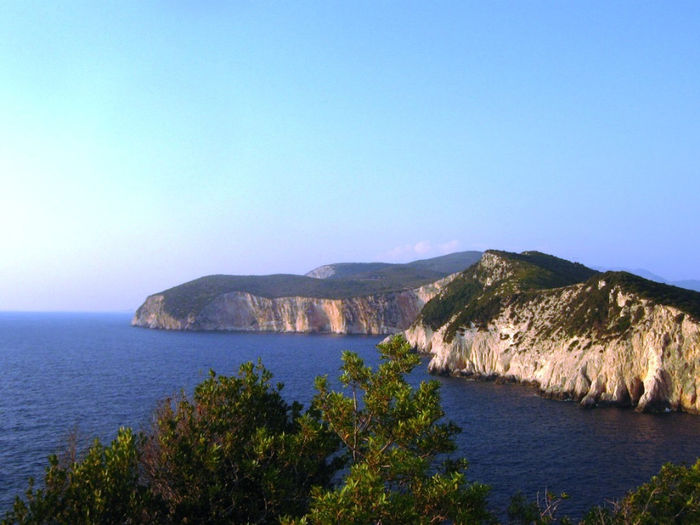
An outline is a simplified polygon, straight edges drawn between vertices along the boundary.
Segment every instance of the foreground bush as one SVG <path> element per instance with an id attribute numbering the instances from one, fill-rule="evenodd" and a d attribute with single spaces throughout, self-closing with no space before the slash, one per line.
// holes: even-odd
<path id="1" fill-rule="evenodd" d="M 700 458 L 692 467 L 669 464 L 664 465 L 659 473 L 652 477 L 650 481 L 631 492 L 620 502 L 614 505 L 612 509 L 594 508 L 589 512 L 584 521 L 588 525 L 598 524 L 607 525 L 638 524 L 636 525 L 680 524 L 695 525 L 700 524 Z"/>
<path id="2" fill-rule="evenodd" d="M 493 521 L 486 504 L 488 489 L 485 485 L 466 483 L 464 472 L 467 463 L 463 460 L 437 463 L 436 458 L 455 450 L 453 436 L 460 431 L 454 424 L 441 422 L 444 414 L 440 404 L 438 381 L 422 382 L 416 390 L 405 381 L 405 376 L 421 361 L 404 339 L 395 338 L 379 347 L 383 361 L 376 371 L 366 366 L 358 356 L 348 352 L 344 353 L 341 381 L 346 390 L 339 392 L 330 391 L 326 378 L 318 378 L 315 383 L 319 392 L 315 402 L 321 411 L 323 420 L 342 440 L 342 451 L 349 464 L 349 471 L 339 486 L 329 490 L 315 488 L 309 514 L 297 523 L 335 524 L 422 524 L 447 522 L 458 523 L 483 523 Z"/>
<path id="3" fill-rule="evenodd" d="M 327 486 L 339 463 L 329 459 L 337 447 L 337 438 L 321 424 L 314 410 L 302 415 L 299 403 L 287 404 L 281 396 L 281 385 L 270 387 L 271 373 L 259 365 L 248 363 L 241 366 L 238 377 L 217 376 L 212 372 L 208 379 L 196 387 L 192 402 L 185 397 L 163 404 L 158 411 L 154 430 L 144 443 L 141 465 L 150 489 L 166 506 L 168 519 L 174 522 L 275 523 L 280 515 L 300 516 L 307 510 L 312 485 Z"/>
<path id="4" fill-rule="evenodd" d="M 436 463 L 436 458 L 454 450 L 453 435 L 460 430 L 450 423 L 439 422 L 444 417 L 435 380 L 414 389 L 403 378 L 420 362 L 403 339 L 396 338 L 380 348 L 384 362 L 373 372 L 356 354 L 344 353 L 341 382 L 346 391 L 332 392 L 325 377 L 317 380 L 318 394 L 305 414 L 298 403 L 289 404 L 281 397 L 281 385 L 270 386 L 271 374 L 262 365 L 242 364 L 237 377 L 211 376 L 195 388 L 192 400 L 183 395 L 162 404 L 156 412 L 152 431 L 138 437 L 125 428 L 108 448 L 96 441 L 82 460 L 60 465 L 56 457 L 51 457 L 42 489 L 29 488 L 24 499 L 18 498 L 4 523 L 279 523 L 434 523 L 449 520 L 456 523 L 491 521 L 486 505 L 487 486 L 465 482 L 465 461 Z M 342 467 L 346 478 L 332 487 L 330 479 Z"/>
<path id="5" fill-rule="evenodd" d="M 62 466 L 56 456 L 51 457 L 42 488 L 35 490 L 32 481 L 24 499 L 16 498 L 13 510 L 6 515 L 3 523 L 264 523 L 278 523 L 280 515 L 301 516 L 307 511 L 312 485 L 326 486 L 341 463 L 332 456 L 337 447 L 337 437 L 320 422 L 318 413 L 312 410 L 302 414 L 299 403 L 287 404 L 280 395 L 281 385 L 270 386 L 271 373 L 261 366 L 248 363 L 241 366 L 238 377 L 212 376 L 196 387 L 192 401 L 185 397 L 164 402 L 157 411 L 153 431 L 137 439 L 129 429 L 123 429 L 108 448 L 96 441 L 82 460 Z"/>
<path id="6" fill-rule="evenodd" d="M 13 508 L 5 517 L 2 523 L 102 523 L 106 524 L 127 523 L 144 523 L 155 517 L 157 506 L 152 500 L 149 489 L 139 482 L 139 452 L 136 439 L 131 430 L 122 428 L 110 446 L 105 447 L 97 439 L 81 461 L 61 462 L 55 454 L 50 457 L 44 480 L 44 488 L 34 490 L 32 480 L 25 499 L 17 498 Z"/>

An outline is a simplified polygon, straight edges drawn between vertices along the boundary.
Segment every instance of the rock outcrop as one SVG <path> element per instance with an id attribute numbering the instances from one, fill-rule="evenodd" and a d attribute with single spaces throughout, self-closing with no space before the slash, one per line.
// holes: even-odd
<path id="1" fill-rule="evenodd" d="M 405 333 L 407 340 L 419 351 L 433 354 L 428 369 L 434 373 L 504 379 L 535 384 L 545 396 L 576 400 L 586 407 L 608 404 L 631 406 L 644 411 L 679 410 L 700 414 L 700 293 L 655 283 L 623 272 L 597 273 L 589 270 L 590 276 L 585 281 L 560 286 L 563 276 L 573 281 L 586 276 L 586 272 L 565 261 L 535 253 L 513 254 L 489 251 L 485 253 L 481 261 L 463 274 L 428 304 L 419 318 Z"/>
<path id="2" fill-rule="evenodd" d="M 337 272 L 335 265 L 323 265 L 311 271 L 306 273 L 305 276 L 320 279 L 324 279 L 329 278 L 336 274 Z"/>
<path id="3" fill-rule="evenodd" d="M 162 293 L 151 295 L 137 311 L 132 321 L 132 325 L 151 328 L 178 330 L 276 331 L 285 332 L 355 334 L 391 334 L 406 329 L 417 317 L 424 304 L 448 284 L 458 274 L 454 274 L 417 288 L 380 294 L 341 298 L 326 298 L 297 296 L 268 298 L 245 291 L 234 291 L 217 295 L 200 309 L 181 316 L 173 315 L 166 307 L 166 298 Z"/>

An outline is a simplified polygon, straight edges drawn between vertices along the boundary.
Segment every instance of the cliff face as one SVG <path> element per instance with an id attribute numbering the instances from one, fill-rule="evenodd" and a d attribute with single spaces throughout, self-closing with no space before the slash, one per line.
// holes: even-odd
<path id="1" fill-rule="evenodd" d="M 490 315 L 466 317 L 455 313 L 441 326 L 432 326 L 421 318 L 405 332 L 408 341 L 420 351 L 433 354 L 428 368 L 431 372 L 480 377 L 496 377 L 535 384 L 545 396 L 578 400 L 582 405 L 611 404 L 636 407 L 646 411 L 679 410 L 700 414 L 700 322 L 684 309 L 662 303 L 650 297 L 643 279 L 627 275 L 599 274 L 581 283 L 555 288 L 521 291 L 512 279 L 518 273 L 507 259 L 488 252 L 471 276 L 484 288 L 472 301 L 498 305 L 489 311 Z M 663 287 L 664 297 L 678 289 Z M 697 300 L 699 295 L 682 295 L 692 301 Z M 486 297 L 499 299 L 489 303 Z M 663 286 L 654 284 L 653 290 Z"/>
<path id="2" fill-rule="evenodd" d="M 347 334 L 391 334 L 406 329 L 418 315 L 424 304 L 453 279 L 453 275 L 414 289 L 388 293 L 338 299 L 299 297 L 266 298 L 246 292 L 236 291 L 222 294 L 216 297 L 198 312 L 182 317 L 176 317 L 166 311 L 163 294 L 151 295 L 137 311 L 132 321 L 133 325 L 151 328 L 183 330 L 273 331 L 282 332 L 330 333 Z"/>
<path id="3" fill-rule="evenodd" d="M 319 279 L 325 279 L 331 277 L 336 274 L 336 270 L 333 265 L 323 265 L 305 274 L 306 276 Z"/>

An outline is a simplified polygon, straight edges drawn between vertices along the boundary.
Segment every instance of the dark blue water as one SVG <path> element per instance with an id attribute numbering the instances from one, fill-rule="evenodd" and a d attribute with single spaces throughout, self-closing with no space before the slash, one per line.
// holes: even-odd
<path id="1" fill-rule="evenodd" d="M 337 376 L 342 349 L 354 350 L 371 363 L 377 363 L 376 344 L 381 338 L 278 334 L 191 333 L 154 331 L 130 327 L 128 314 L 52 314 L 0 313 L 0 516 L 9 506 L 14 497 L 26 488 L 28 476 L 42 477 L 47 455 L 62 450 L 70 433 L 77 428 L 84 442 L 94 436 L 108 442 L 121 424 L 146 429 L 157 401 L 182 389 L 188 392 L 208 375 L 210 367 L 221 374 L 234 374 L 242 362 L 259 358 L 285 385 L 285 396 L 307 403 L 313 395 L 313 377 L 322 374 Z M 692 463 L 700 454 L 700 417 L 681 414 L 647 415 L 619 409 L 580 410 L 575 404 L 542 399 L 526 386 L 473 382 L 455 378 L 438 378 L 442 385 L 443 404 L 449 417 L 464 429 L 458 439 L 459 453 L 470 460 L 469 478 L 493 485 L 491 500 L 494 509 L 502 510 L 517 489 L 533 497 L 546 489 L 571 494 L 565 510 L 576 516 L 592 505 L 623 496 L 626 490 L 645 481 L 667 461 Z M 429 379 L 424 366 L 413 373 L 411 381 Z"/>

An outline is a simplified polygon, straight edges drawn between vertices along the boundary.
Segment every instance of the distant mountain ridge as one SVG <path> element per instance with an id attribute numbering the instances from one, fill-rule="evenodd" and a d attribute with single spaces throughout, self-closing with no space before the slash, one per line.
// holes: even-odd
<path id="1" fill-rule="evenodd" d="M 537 252 L 511 253 L 489 249 L 480 261 L 463 272 L 426 304 L 417 320 L 405 333 L 410 343 L 420 351 L 433 354 L 428 368 L 433 372 L 482 377 L 496 377 L 535 384 L 546 396 L 576 399 L 583 405 L 614 404 L 652 411 L 675 410 L 700 413 L 700 293 L 648 280 L 626 272 L 598 272 L 582 265 Z"/>
<path id="2" fill-rule="evenodd" d="M 405 328 L 415 317 L 434 291 L 442 286 L 439 282 L 448 276 L 464 269 L 480 259 L 481 253 L 472 251 L 459 253 L 402 264 L 378 263 L 339 263 L 319 267 L 305 276 L 288 274 L 257 276 L 211 275 L 182 284 L 148 297 L 135 314 L 132 325 L 154 328 L 197 330 L 234 330 L 357 333 L 391 333 Z"/>
<path id="3" fill-rule="evenodd" d="M 659 282 L 661 283 L 696 291 L 700 291 L 700 279 L 688 279 L 672 281 L 642 268 L 631 269 L 619 267 L 609 268 L 600 267 L 596 266 L 595 269 L 602 271 L 621 271 L 640 276 L 648 280 Z"/>
<path id="4" fill-rule="evenodd" d="M 337 263 L 321 266 L 305 274 L 305 276 L 320 279 L 341 279 L 350 278 L 362 280 L 372 280 L 383 279 L 395 272 L 404 272 L 408 269 L 418 272 L 434 272 L 443 276 L 464 270 L 480 259 L 482 252 L 476 251 L 463 251 L 427 259 L 418 260 L 407 263 L 385 263 L 381 262 L 363 263 Z"/>
<path id="5" fill-rule="evenodd" d="M 679 287 L 700 292 L 700 280 L 681 280 L 677 281 L 674 281 L 668 284 Z"/>

